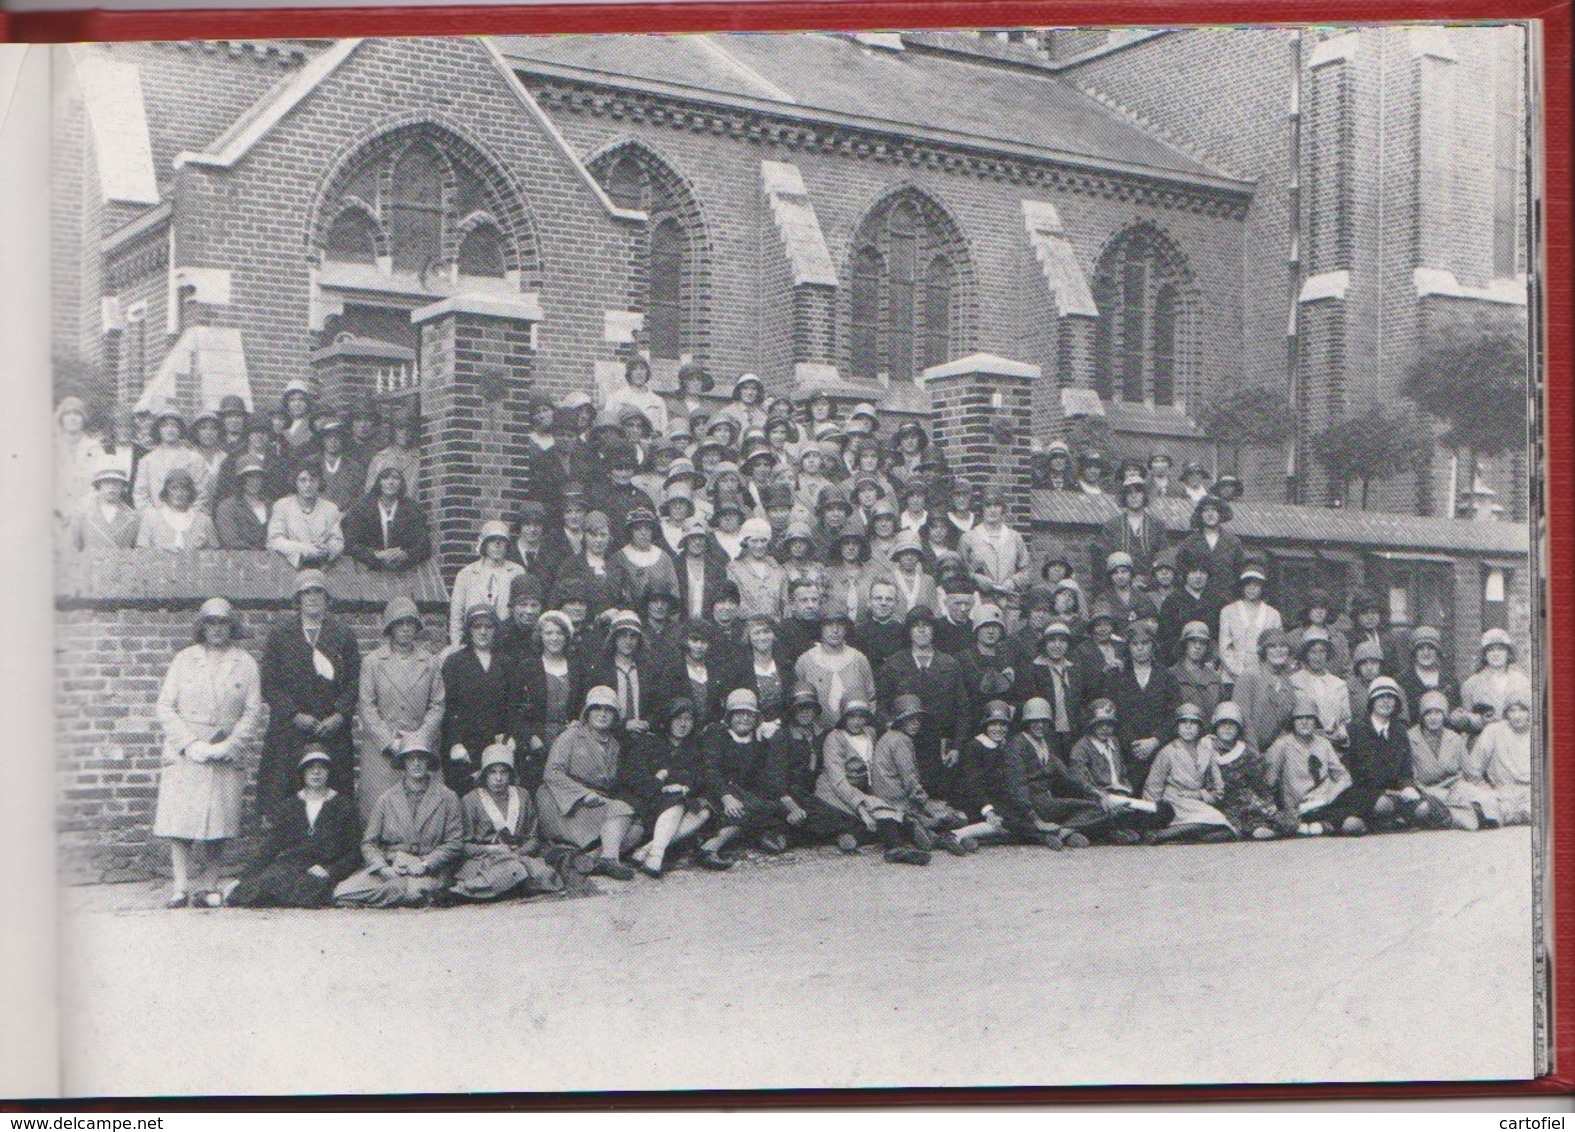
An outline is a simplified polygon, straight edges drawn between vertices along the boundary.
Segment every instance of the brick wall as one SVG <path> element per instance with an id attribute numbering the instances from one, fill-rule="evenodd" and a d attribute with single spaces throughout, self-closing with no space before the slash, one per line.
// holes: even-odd
<path id="1" fill-rule="evenodd" d="M 58 813 L 62 874 L 72 883 L 141 879 L 168 872 L 168 847 L 150 834 L 160 764 L 161 734 L 154 715 L 161 683 L 175 653 L 191 642 L 197 600 L 150 606 L 144 603 L 105 603 L 63 608 L 57 616 L 56 657 L 57 762 L 60 792 Z M 242 605 L 249 638 L 242 644 L 259 659 L 269 628 L 288 613 L 277 600 Z M 356 633 L 364 655 L 378 645 L 379 612 L 369 608 L 335 610 Z M 230 860 L 239 860 L 259 829 L 249 784 L 244 809 L 242 842 L 231 846 Z M 428 640 L 442 640 L 446 632 L 443 611 L 427 608 Z M 258 754 L 256 747 L 246 757 L 254 775 Z"/>

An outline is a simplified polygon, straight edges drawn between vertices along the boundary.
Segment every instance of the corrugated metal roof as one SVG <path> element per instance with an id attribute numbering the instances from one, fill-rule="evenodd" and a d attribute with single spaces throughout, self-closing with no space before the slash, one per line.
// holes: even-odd
<path id="1" fill-rule="evenodd" d="M 1247 541 L 1324 544 L 1372 550 L 1466 553 L 1491 556 L 1523 557 L 1529 553 L 1529 529 L 1525 524 L 1422 517 L 1380 512 L 1366 512 L 1255 502 L 1232 503 L 1234 517 L 1228 528 Z M 1031 516 L 1036 524 L 1094 527 L 1118 514 L 1115 498 L 1039 490 L 1032 493 Z M 1164 499 L 1153 502 L 1152 513 L 1176 533 L 1187 530 L 1193 508 L 1183 500 Z"/>
<path id="2" fill-rule="evenodd" d="M 741 33 L 705 35 L 599 35 L 498 38 L 499 49 L 522 71 L 574 76 L 614 85 L 644 86 L 710 101 L 743 102 L 787 116 L 829 116 L 852 125 L 932 136 L 949 135 L 964 144 L 1025 149 L 1042 155 L 1245 191 L 1248 186 L 1147 132 L 1061 78 L 943 54 L 873 49 L 845 36 L 819 33 Z"/>
<path id="3" fill-rule="evenodd" d="M 179 554 L 134 549 L 94 551 L 63 556 L 57 561 L 56 596 L 61 604 L 196 603 L 212 596 L 224 596 L 241 605 L 268 605 L 290 600 L 295 571 L 280 555 L 264 551 L 202 551 Z M 374 573 L 347 557 L 336 563 L 327 573 L 336 605 L 382 607 L 391 598 L 405 594 L 424 606 L 447 604 L 448 595 L 436 562 L 430 560 L 407 574 Z"/>

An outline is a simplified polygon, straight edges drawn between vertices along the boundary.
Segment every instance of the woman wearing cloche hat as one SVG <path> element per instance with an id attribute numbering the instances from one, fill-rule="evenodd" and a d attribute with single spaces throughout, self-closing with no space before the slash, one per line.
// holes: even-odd
<path id="1" fill-rule="evenodd" d="M 241 799 L 246 777 L 244 758 L 257 730 L 262 708 L 260 670 L 251 655 L 236 645 L 241 623 L 231 603 L 217 596 L 202 603 L 195 626 L 195 642 L 176 654 L 164 678 L 155 712 L 163 734 L 162 762 L 153 827 L 154 835 L 170 840 L 173 882 L 169 906 L 217 904 L 217 869 L 224 842 L 240 833 Z"/>
<path id="2" fill-rule="evenodd" d="M 460 808 L 465 837 L 463 855 L 448 892 L 458 899 L 481 902 L 504 899 L 517 895 L 532 896 L 561 891 L 565 880 L 544 858 L 536 805 L 529 793 L 518 787 L 514 761 L 515 751 L 509 743 L 492 743 L 481 752 L 475 787 L 463 796 Z"/>
<path id="3" fill-rule="evenodd" d="M 225 905 L 247 907 L 323 907 L 331 903 L 334 887 L 361 867 L 360 830 L 352 797 L 334 791 L 328 784 L 331 760 L 320 744 L 308 744 L 297 763 L 301 786 L 270 827 L 268 837 L 253 863 L 223 897 Z"/>
<path id="4" fill-rule="evenodd" d="M 381 621 L 381 642 L 363 661 L 359 682 L 357 786 L 362 821 L 368 820 L 379 795 L 399 780 L 392 759 L 407 737 L 415 735 L 430 743 L 436 742 L 444 713 L 445 693 L 441 675 L 441 659 L 419 641 L 425 626 L 414 600 L 402 594 L 387 602 Z"/>

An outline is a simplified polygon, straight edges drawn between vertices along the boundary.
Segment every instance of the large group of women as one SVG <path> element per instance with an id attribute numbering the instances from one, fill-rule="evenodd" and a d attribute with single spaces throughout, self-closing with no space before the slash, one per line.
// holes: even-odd
<path id="1" fill-rule="evenodd" d="M 962 482 L 911 419 L 887 436 L 869 404 L 839 419 L 828 398 L 768 401 L 761 380 L 747 373 L 720 404 L 702 367 L 683 366 L 678 395 L 654 393 L 641 360 L 598 408 L 588 397 L 532 402 L 518 514 L 481 524 L 474 559 L 454 578 L 447 624 L 428 623 L 409 597 L 388 602 L 379 646 L 367 655 L 332 610 L 332 561 L 347 552 L 373 570 L 407 571 L 430 554 L 424 511 L 409 493 L 419 470 L 418 420 L 320 412 L 299 384 L 261 428 L 224 411 L 192 423 L 159 417 L 151 448 L 92 435 L 77 404 L 65 463 L 99 461 L 68 528 L 80 548 L 138 525 L 137 545 L 170 547 L 171 511 L 197 511 L 182 537 L 254 519 L 248 538 L 295 564 L 294 611 L 272 626 L 258 660 L 242 646 L 242 619 L 223 597 L 201 606 L 194 644 L 176 654 L 158 701 L 164 759 L 154 831 L 173 845 L 173 905 L 407 906 L 587 892 L 601 879 L 661 878 L 679 860 L 723 872 L 743 853 L 821 844 L 910 866 L 1012 842 L 1052 849 L 1498 826 L 1531 820 L 1533 688 L 1507 631 L 1487 630 L 1463 683 L 1436 628 L 1386 626 L 1383 605 L 1370 594 L 1270 593 L 1268 573 L 1230 528 L 1239 487 L 1190 464 L 1175 485 L 1163 452 L 1105 475 L 1103 459 L 1047 445 L 1040 486 L 1108 496 L 1117 510 L 1083 553 L 1034 561 L 999 489 Z M 258 855 L 228 879 L 220 877 L 224 843 L 238 834 L 251 751 L 262 733 L 255 794 L 268 831 Z M 1192 503 L 1191 529 L 1177 541 L 1149 510 L 1161 494 Z"/>

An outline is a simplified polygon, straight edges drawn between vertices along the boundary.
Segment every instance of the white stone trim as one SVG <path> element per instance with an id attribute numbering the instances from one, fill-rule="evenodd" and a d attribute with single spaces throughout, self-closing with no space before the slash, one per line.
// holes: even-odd
<path id="1" fill-rule="evenodd" d="M 1434 296 L 1461 298 L 1507 305 L 1528 306 L 1528 282 L 1525 276 L 1494 279 L 1486 287 L 1463 286 L 1450 269 L 1421 267 L 1414 270 L 1413 279 L 1418 298 Z"/>
<path id="2" fill-rule="evenodd" d="M 1070 315 L 1097 317 L 1099 313 L 1088 284 L 1055 206 L 1048 202 L 1024 200 L 1022 206 L 1029 241 L 1055 303 L 1058 315 L 1064 317 Z"/>
<path id="3" fill-rule="evenodd" d="M 1344 301 L 1350 285 L 1351 273 L 1344 269 L 1310 276 L 1304 281 L 1299 297 L 1299 302 L 1305 303 L 1329 299 Z"/>
<path id="4" fill-rule="evenodd" d="M 1307 68 L 1312 70 L 1334 63 L 1348 63 L 1357 58 L 1359 41 L 1359 32 L 1354 30 L 1327 39 L 1317 44 L 1308 59 Z"/>
<path id="5" fill-rule="evenodd" d="M 797 166 L 786 162 L 762 160 L 760 164 L 763 188 L 792 273 L 794 285 L 814 284 L 834 287 L 838 285 L 836 270 L 812 202 Z"/>
<path id="6" fill-rule="evenodd" d="M 1017 361 L 986 353 L 976 353 L 930 367 L 924 370 L 920 380 L 925 384 L 950 377 L 975 374 L 996 377 L 1003 377 L 1029 381 L 1039 380 L 1042 376 L 1042 369 L 1039 365 Z"/>
<path id="7" fill-rule="evenodd" d="M 516 99 L 545 134 L 607 213 L 616 219 L 645 222 L 649 217 L 644 210 L 622 208 L 614 203 L 555 124 L 525 87 L 498 48 L 491 37 L 477 37 L 480 43 L 507 86 Z"/>
<path id="8" fill-rule="evenodd" d="M 82 51 L 72 52 L 95 153 L 102 200 L 153 206 L 161 202 L 139 72 L 136 64 Z"/>
<path id="9" fill-rule="evenodd" d="M 540 323 L 544 318 L 537 293 L 523 293 L 513 296 L 469 293 L 453 296 L 414 310 L 410 314 L 411 323 L 418 325 L 452 313 L 462 313 Z"/>
<path id="10" fill-rule="evenodd" d="M 177 170 L 188 164 L 216 168 L 231 168 L 346 60 L 365 40 L 353 38 L 337 41 L 332 47 L 307 63 L 287 82 L 270 94 L 266 105 L 259 104 L 237 121 L 246 123 L 232 134 L 221 135 L 221 146 L 218 150 L 182 151 L 172 162 Z"/>

